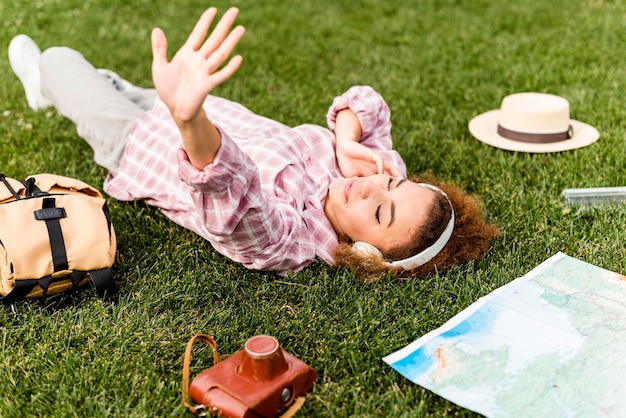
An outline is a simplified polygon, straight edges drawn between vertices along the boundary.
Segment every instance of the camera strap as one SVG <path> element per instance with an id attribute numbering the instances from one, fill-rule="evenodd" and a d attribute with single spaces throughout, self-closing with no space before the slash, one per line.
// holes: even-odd
<path id="1" fill-rule="evenodd" d="M 305 401 L 305 397 L 304 396 L 300 396 L 300 397 L 295 398 L 293 402 L 286 411 L 282 414 L 280 418 L 289 418 L 293 417 L 300 408 L 301 408 Z"/>
<path id="2" fill-rule="evenodd" d="M 182 396 L 184 405 L 195 415 L 199 415 L 199 410 L 198 406 L 194 406 L 190 401 L 189 391 L 190 383 L 190 365 L 193 345 L 196 340 L 199 340 L 204 342 L 210 346 L 213 352 L 214 365 L 221 361 L 221 357 L 217 349 L 217 345 L 214 339 L 209 335 L 192 333 L 192 338 L 188 342 L 184 356 L 183 365 L 182 388 Z"/>

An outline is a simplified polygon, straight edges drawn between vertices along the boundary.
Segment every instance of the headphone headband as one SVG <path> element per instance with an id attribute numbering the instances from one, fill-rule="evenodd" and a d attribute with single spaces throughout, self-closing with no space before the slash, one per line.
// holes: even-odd
<path id="1" fill-rule="evenodd" d="M 416 183 L 420 186 L 430 189 L 443 195 L 450 206 L 451 216 L 449 221 L 446 227 L 440 236 L 432 245 L 420 252 L 412 256 L 405 259 L 389 262 L 385 262 L 389 267 L 400 268 L 404 270 L 409 270 L 424 265 L 435 257 L 445 247 L 451 236 L 454 228 L 455 218 L 455 214 L 451 202 L 446 193 L 437 187 L 426 183 Z M 383 258 L 382 253 L 377 248 L 370 244 L 365 242 L 360 241 L 354 243 L 352 247 L 355 250 L 368 255 L 372 255 Z"/>

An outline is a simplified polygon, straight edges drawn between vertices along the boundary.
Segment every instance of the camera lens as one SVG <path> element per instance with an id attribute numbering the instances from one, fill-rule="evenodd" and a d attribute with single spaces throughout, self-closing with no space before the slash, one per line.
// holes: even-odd
<path id="1" fill-rule="evenodd" d="M 257 357 L 261 357 L 268 356 L 272 354 L 278 350 L 279 346 L 278 341 L 274 338 L 270 336 L 264 335 L 259 335 L 249 339 L 245 345 L 245 349 L 248 353 L 250 355 Z"/>
<path id="2" fill-rule="evenodd" d="M 281 397 L 280 397 L 282 402 L 285 403 L 289 402 L 291 400 L 293 391 L 291 387 L 286 387 L 288 388 L 284 388 L 281 393 Z"/>
<path id="3" fill-rule="evenodd" d="M 254 381 L 270 381 L 285 372 L 289 367 L 282 350 L 278 342 L 275 338 L 265 335 L 261 335 L 250 338 L 245 345 L 245 348 L 242 352 L 241 361 L 237 369 L 239 374 Z"/>

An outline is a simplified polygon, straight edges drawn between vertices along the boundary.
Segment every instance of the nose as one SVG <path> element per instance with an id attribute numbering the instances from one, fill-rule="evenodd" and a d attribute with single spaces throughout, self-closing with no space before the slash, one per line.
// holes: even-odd
<path id="1" fill-rule="evenodd" d="M 365 199 L 377 196 L 384 192 L 383 188 L 379 185 L 369 180 L 363 180 L 361 187 L 360 194 L 360 198 Z"/>

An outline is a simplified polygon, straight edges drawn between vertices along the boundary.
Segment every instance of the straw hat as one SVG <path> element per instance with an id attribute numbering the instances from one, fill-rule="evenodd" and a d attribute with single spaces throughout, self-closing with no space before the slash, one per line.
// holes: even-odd
<path id="1" fill-rule="evenodd" d="M 472 135 L 481 141 L 492 146 L 506 150 L 536 153 L 545 153 L 569 150 L 586 146 L 596 141 L 599 137 L 599 132 L 593 127 L 582 122 L 570 119 L 569 110 L 569 101 L 559 96 L 541 93 L 525 92 L 506 96 L 502 101 L 500 109 L 487 112 L 474 117 L 469 123 L 469 129 Z"/>

